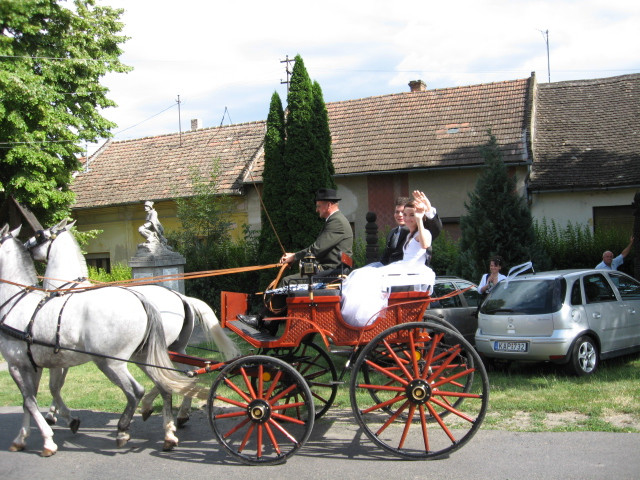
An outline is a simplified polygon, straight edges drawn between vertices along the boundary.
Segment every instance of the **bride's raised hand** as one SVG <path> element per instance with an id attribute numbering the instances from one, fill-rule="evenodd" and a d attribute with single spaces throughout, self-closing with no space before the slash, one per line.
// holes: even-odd
<path id="1" fill-rule="evenodd" d="M 428 213 L 431 209 L 431 205 L 425 193 L 421 191 L 415 190 L 413 192 L 413 197 L 415 202 L 418 203 L 422 204 L 424 207 L 424 211 Z"/>

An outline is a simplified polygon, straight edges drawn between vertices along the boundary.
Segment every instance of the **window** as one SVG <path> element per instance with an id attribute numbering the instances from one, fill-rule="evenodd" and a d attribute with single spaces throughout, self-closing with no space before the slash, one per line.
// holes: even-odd
<path id="1" fill-rule="evenodd" d="M 458 282 L 457 285 L 460 290 L 465 290 L 462 295 L 463 295 L 466 301 L 468 306 L 472 307 L 474 306 L 478 306 L 480 298 L 480 295 L 476 288 L 473 284 L 466 282 Z"/>
<path id="2" fill-rule="evenodd" d="M 582 296 L 580 288 L 580 281 L 575 281 L 572 287 L 571 294 L 571 304 L 574 305 L 581 305 L 582 303 Z"/>
<path id="3" fill-rule="evenodd" d="M 458 296 L 456 295 L 451 297 L 450 297 L 436 301 L 431 303 L 431 308 L 448 308 L 461 307 L 461 302 Z M 452 293 L 457 291 L 455 285 L 451 282 L 445 282 L 443 283 L 436 283 L 434 286 L 434 297 L 441 297 Z"/>
<path id="4" fill-rule="evenodd" d="M 583 278 L 584 287 L 587 303 L 596 303 L 612 301 L 616 300 L 613 290 L 604 277 L 600 274 L 591 274 L 593 275 L 588 275 Z"/>
<path id="5" fill-rule="evenodd" d="M 110 273 L 110 257 L 108 252 L 104 253 L 91 253 L 85 255 L 86 262 L 88 267 L 92 267 L 98 269 L 102 269 L 108 273 Z"/>
<path id="6" fill-rule="evenodd" d="M 640 299 L 640 283 L 633 279 L 617 273 L 610 273 L 610 278 L 619 291 L 620 295 L 623 300 L 636 300 Z"/>

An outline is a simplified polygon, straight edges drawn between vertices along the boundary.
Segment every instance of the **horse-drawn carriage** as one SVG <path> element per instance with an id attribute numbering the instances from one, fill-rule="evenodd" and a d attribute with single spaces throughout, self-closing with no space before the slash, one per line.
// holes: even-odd
<path id="1" fill-rule="evenodd" d="M 213 432 L 224 448 L 244 464 L 269 464 L 283 462 L 305 444 L 313 428 L 314 422 L 325 414 L 334 401 L 340 385 L 348 382 L 350 402 L 355 419 L 369 439 L 387 451 L 406 459 L 431 459 L 453 452 L 470 440 L 479 428 L 486 413 L 489 387 L 486 372 L 475 350 L 458 332 L 425 313 L 431 300 L 428 293 L 405 288 L 390 292 L 388 305 L 369 326 L 353 327 L 343 320 L 340 309 L 340 284 L 321 289 L 291 289 L 286 297 L 286 313 L 269 319 L 283 323 L 275 336 L 252 328 L 238 320 L 238 315 L 248 313 L 249 294 L 230 292 L 222 292 L 221 325 L 257 350 L 256 354 L 244 355 L 225 361 L 216 361 L 175 351 L 168 352 L 173 361 L 195 367 L 186 371 L 188 378 L 214 373 L 215 377 L 207 395 L 207 413 Z M 3 242 L 12 235 L 3 229 Z M 53 239 L 47 249 L 51 255 Z M 335 364 L 342 365 L 340 374 Z"/>

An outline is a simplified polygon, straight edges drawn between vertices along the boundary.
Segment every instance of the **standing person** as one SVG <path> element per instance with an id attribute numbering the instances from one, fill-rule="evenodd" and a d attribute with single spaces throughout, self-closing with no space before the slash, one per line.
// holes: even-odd
<path id="1" fill-rule="evenodd" d="M 386 247 L 380 259 L 380 264 L 385 265 L 403 259 L 403 245 L 409 230 L 405 225 L 404 216 L 404 210 L 405 204 L 410 200 L 406 197 L 398 197 L 395 203 L 394 216 L 397 226 L 392 229 L 387 238 Z M 442 223 L 435 208 L 431 206 L 430 202 L 424 193 L 417 190 L 413 192 L 413 201 L 421 204 L 425 206 L 425 214 L 423 218 L 424 227 L 431 233 L 432 242 L 438 236 L 442 229 Z M 429 266 L 432 253 L 432 249 L 429 245 L 426 256 L 425 264 Z"/>
<path id="2" fill-rule="evenodd" d="M 502 267 L 504 262 L 501 256 L 496 255 L 490 260 L 489 273 L 485 273 L 482 277 L 479 285 L 478 290 L 481 295 L 486 296 L 493 288 L 497 283 L 507 278 L 506 276 L 500 273 Z"/>
<path id="3" fill-rule="evenodd" d="M 411 274 L 410 283 L 425 291 L 431 290 L 435 280 L 435 274 L 425 263 L 427 250 L 431 244 L 431 233 L 424 226 L 423 219 L 426 208 L 425 204 L 414 202 L 408 202 L 404 209 L 404 218 L 408 233 L 403 244 L 403 259 L 392 263 L 386 266 L 378 267 L 374 264 L 355 270 L 343 281 L 341 310 L 344 321 L 355 326 L 366 326 L 377 318 L 376 314 L 386 306 L 390 287 L 397 284 L 397 279 L 403 275 L 406 283 L 406 274 Z"/>
<path id="4" fill-rule="evenodd" d="M 629 254 L 634 241 L 634 237 L 632 236 L 629 243 L 618 256 L 614 258 L 612 251 L 606 251 L 603 253 L 602 260 L 595 268 L 596 269 L 617 270 L 624 262 L 625 257 Z"/>

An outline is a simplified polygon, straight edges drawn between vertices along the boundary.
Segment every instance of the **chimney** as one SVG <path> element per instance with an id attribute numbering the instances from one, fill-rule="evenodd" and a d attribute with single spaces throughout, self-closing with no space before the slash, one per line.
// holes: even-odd
<path id="1" fill-rule="evenodd" d="M 202 128 L 202 119 L 191 119 L 191 131 L 195 131 Z"/>
<path id="2" fill-rule="evenodd" d="M 427 86 L 425 82 L 421 80 L 413 80 L 408 83 L 411 92 L 422 92 L 426 91 Z"/>

